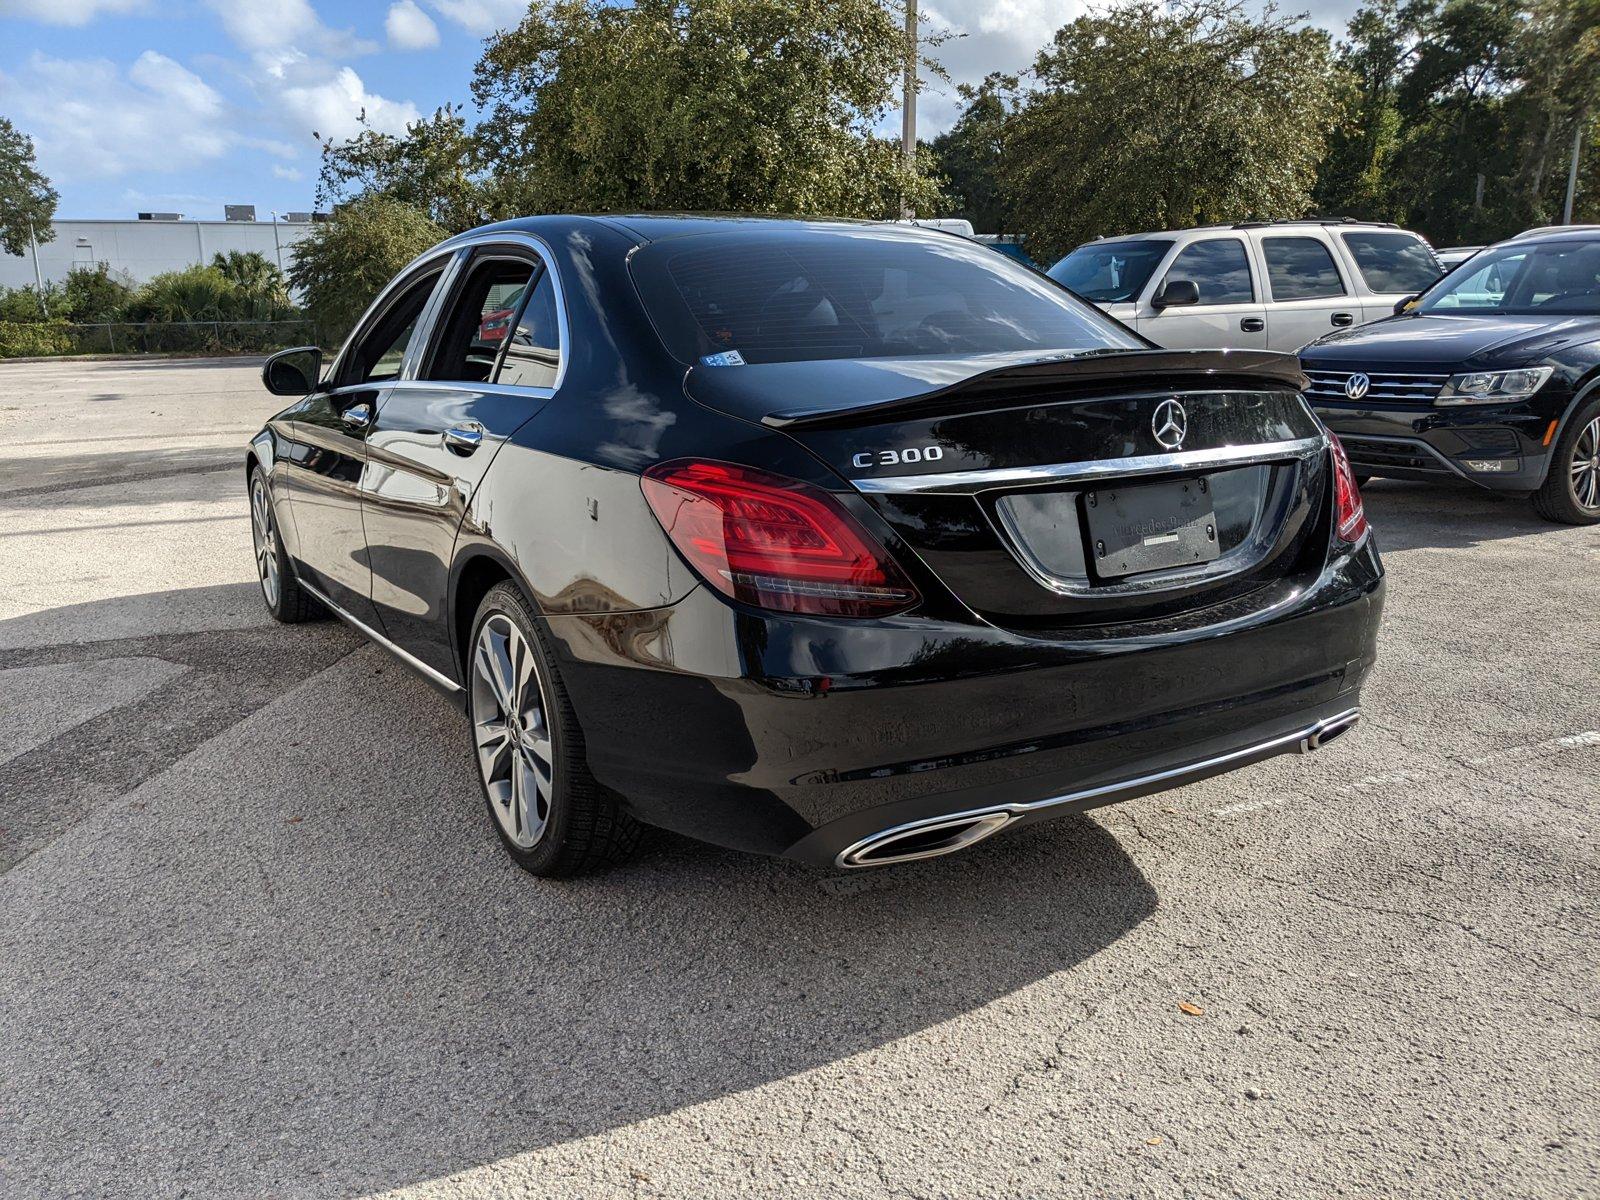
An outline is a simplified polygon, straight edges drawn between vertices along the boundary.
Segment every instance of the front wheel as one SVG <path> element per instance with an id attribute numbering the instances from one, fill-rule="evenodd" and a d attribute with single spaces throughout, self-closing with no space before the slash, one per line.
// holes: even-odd
<path id="1" fill-rule="evenodd" d="M 473 626 L 468 672 L 469 704 L 476 764 L 488 807 L 502 842 L 520 867 L 540 877 L 581 875 L 619 861 L 632 852 L 640 838 L 640 826 L 593 776 L 587 764 L 582 732 L 539 624 L 519 591 L 507 581 L 491 589 L 481 604 Z"/>
<path id="2" fill-rule="evenodd" d="M 249 486 L 253 550 L 259 586 L 271 617 L 282 623 L 296 623 L 324 618 L 328 614 L 319 602 L 301 587 L 293 572 L 279 532 L 275 506 L 265 472 L 258 466 L 251 470 Z"/>
<path id="3" fill-rule="evenodd" d="M 1591 525 L 1600 523 L 1600 397 L 1596 397 L 1576 412 L 1556 445 L 1546 481 L 1531 499 L 1536 512 L 1547 520 L 1571 525 Z"/>

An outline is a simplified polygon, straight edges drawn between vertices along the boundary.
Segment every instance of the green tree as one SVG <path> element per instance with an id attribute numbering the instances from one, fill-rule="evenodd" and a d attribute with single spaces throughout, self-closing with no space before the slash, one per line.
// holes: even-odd
<path id="1" fill-rule="evenodd" d="M 70 271 L 63 285 L 60 315 L 73 322 L 84 323 L 108 322 L 119 318 L 133 291 L 126 283 L 111 274 L 107 264 L 101 263 L 94 267 L 77 267 Z"/>
<path id="2" fill-rule="evenodd" d="M 447 235 L 418 209 L 379 193 L 362 196 L 340 207 L 329 221 L 317 224 L 295 247 L 295 261 L 288 273 L 289 282 L 301 297 L 306 310 L 329 341 L 342 338 L 381 289 L 406 264 Z"/>
<path id="3" fill-rule="evenodd" d="M 477 131 L 486 160 L 505 190 L 497 202 L 503 211 L 670 209 L 897 216 L 903 199 L 916 211 L 929 211 L 940 195 L 924 158 L 907 170 L 895 142 L 875 136 L 872 129 L 895 101 L 906 49 L 901 17 L 878 0 L 641 0 L 624 7 L 598 0 L 539 0 L 517 26 L 488 39 L 471 87 L 485 118 Z"/>
<path id="4" fill-rule="evenodd" d="M 1397 216 L 1397 202 L 1390 186 L 1390 169 L 1399 144 L 1401 119 L 1397 101 L 1398 88 L 1415 56 L 1422 33 L 1433 14 L 1432 0 L 1375 0 L 1357 11 L 1347 27 L 1347 38 L 1339 47 L 1340 116 L 1314 189 L 1315 209 L 1326 215 L 1375 220 Z"/>
<path id="5" fill-rule="evenodd" d="M 1008 233 L 1015 228 L 1007 196 L 1000 188 L 999 169 L 1007 123 L 1014 108 L 1018 78 L 995 73 L 988 75 L 978 87 L 964 86 L 959 90 L 968 104 L 952 127 L 928 143 L 949 199 L 939 214 L 970 219 L 976 231 L 987 233 Z"/>
<path id="6" fill-rule="evenodd" d="M 30 237 L 41 244 L 54 238 L 52 223 L 59 195 L 35 166 L 35 151 L 32 141 L 7 119 L 0 116 L 0 248 L 13 255 L 22 255 L 29 249 Z"/>
<path id="7" fill-rule="evenodd" d="M 286 303 L 288 299 L 287 279 L 282 270 L 260 252 L 238 250 L 214 254 L 211 266 L 218 270 L 241 294 L 266 303 Z"/>
<path id="8" fill-rule="evenodd" d="M 440 227 L 454 234 L 491 220 L 496 187 L 484 164 L 478 138 L 468 127 L 460 106 L 446 105 L 409 126 L 402 137 L 373 131 L 362 113 L 362 132 L 343 142 L 323 141 L 317 205 L 337 205 L 364 194 L 378 193 L 421 210 Z"/>
<path id="9" fill-rule="evenodd" d="M 1336 113 L 1337 90 L 1328 35 L 1238 0 L 1143 1 L 1082 17 L 1062 28 L 1035 59 L 1035 87 L 1008 125 L 1001 164 L 1002 185 L 1040 262 L 1092 236 L 1233 220 L 1300 216 L 1311 206 L 1311 190 Z"/>

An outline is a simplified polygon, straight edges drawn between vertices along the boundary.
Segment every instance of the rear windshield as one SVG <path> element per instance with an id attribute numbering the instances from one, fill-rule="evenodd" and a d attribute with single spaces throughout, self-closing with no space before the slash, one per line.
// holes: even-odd
<path id="1" fill-rule="evenodd" d="M 871 227 L 796 228 L 741 230 L 665 239 L 642 247 L 631 259 L 633 276 L 650 316 L 670 352 L 682 362 L 723 365 L 904 356 L 964 355 L 1015 351 L 1061 352 L 1142 347 L 1137 335 L 1073 298 L 1045 278 L 982 246 L 951 235 L 909 233 Z"/>
<path id="2" fill-rule="evenodd" d="M 1096 242 L 1079 247 L 1048 269 L 1049 276 L 1079 295 L 1096 303 L 1115 303 L 1131 301 L 1137 298 L 1173 243 L 1163 239 L 1141 239 L 1119 242 Z"/>
<path id="3" fill-rule="evenodd" d="M 1415 294 L 1426 289 L 1444 273 L 1443 267 L 1428 244 L 1411 234 L 1399 232 L 1346 232 L 1341 236 L 1351 252 L 1368 287 L 1375 293 Z"/>

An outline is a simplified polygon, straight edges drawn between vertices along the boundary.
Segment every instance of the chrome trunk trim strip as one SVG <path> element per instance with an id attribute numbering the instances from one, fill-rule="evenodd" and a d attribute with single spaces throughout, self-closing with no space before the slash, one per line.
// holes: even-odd
<path id="1" fill-rule="evenodd" d="M 982 491 L 992 488 L 1058 481 L 1075 481 L 1156 474 L 1201 468 L 1243 466 L 1295 458 L 1307 458 L 1326 449 L 1326 440 L 1320 436 L 1296 440 L 1243 446 L 1231 446 L 1138 457 L 1009 468 L 982 469 L 931 474 L 851 479 L 851 483 L 862 493 L 890 494 Z"/>

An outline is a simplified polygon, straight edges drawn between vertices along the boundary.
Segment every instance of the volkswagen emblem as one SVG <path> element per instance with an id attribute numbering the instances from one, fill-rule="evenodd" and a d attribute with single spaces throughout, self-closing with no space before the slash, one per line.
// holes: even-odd
<path id="1" fill-rule="evenodd" d="M 1358 401 L 1364 397 L 1370 389 L 1371 383 L 1369 376 L 1359 372 L 1351 375 L 1346 382 L 1344 390 L 1348 399 Z"/>
<path id="2" fill-rule="evenodd" d="M 1187 434 L 1187 415 L 1184 406 L 1176 399 L 1167 399 L 1157 407 L 1152 418 L 1152 430 L 1155 438 L 1160 445 L 1169 450 L 1177 450 L 1182 444 Z"/>

